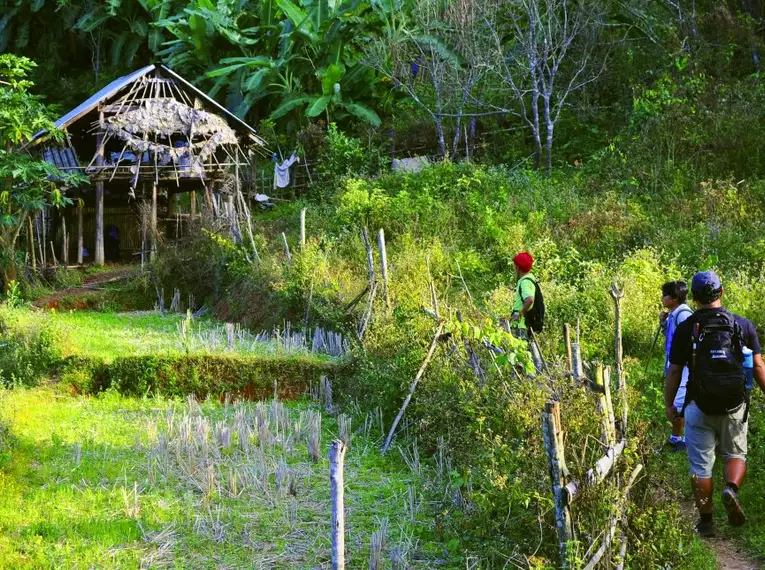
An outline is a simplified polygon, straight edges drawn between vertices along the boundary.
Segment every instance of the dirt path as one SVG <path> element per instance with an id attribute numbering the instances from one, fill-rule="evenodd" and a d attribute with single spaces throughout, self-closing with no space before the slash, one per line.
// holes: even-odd
<path id="1" fill-rule="evenodd" d="M 722 570 L 757 570 L 761 568 L 761 564 L 751 558 L 742 550 L 738 547 L 732 539 L 721 537 L 711 538 L 704 541 L 715 551 L 719 565 Z"/>
<path id="2" fill-rule="evenodd" d="M 33 306 L 40 308 L 57 308 L 61 299 L 65 297 L 69 297 L 81 295 L 85 296 L 102 289 L 107 284 L 125 280 L 137 274 L 137 269 L 129 266 L 120 266 L 104 272 L 85 276 L 84 281 L 82 286 L 70 288 L 55 292 L 50 295 L 40 298 L 33 302 Z"/>
<path id="3" fill-rule="evenodd" d="M 720 570 L 758 570 L 763 567 L 761 563 L 754 559 L 739 546 L 733 538 L 721 535 L 721 528 L 716 528 L 717 535 L 713 538 L 702 538 L 701 540 L 714 551 Z M 682 501 L 682 511 L 689 522 L 695 522 L 698 515 L 695 505 L 692 501 Z"/>

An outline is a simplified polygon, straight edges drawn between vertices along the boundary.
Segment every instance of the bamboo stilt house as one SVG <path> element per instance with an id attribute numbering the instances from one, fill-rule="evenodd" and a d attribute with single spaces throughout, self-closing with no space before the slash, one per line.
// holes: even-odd
<path id="1" fill-rule="evenodd" d="M 114 81 L 59 119 L 55 125 L 66 132 L 66 143 L 50 144 L 45 132 L 38 133 L 33 141 L 45 159 L 65 171 L 76 170 L 88 177 L 91 184 L 79 190 L 75 206 L 61 216 L 56 234 L 64 256 L 74 253 L 79 264 L 89 260 L 103 266 L 105 259 L 146 252 L 148 244 L 163 222 L 170 227 L 195 219 L 200 198 L 212 208 L 233 205 L 233 194 L 223 206 L 218 203 L 218 192 L 226 193 L 231 174 L 250 164 L 251 157 L 258 151 L 265 157 L 264 143 L 255 130 L 165 65 L 152 64 Z M 76 227 L 77 240 L 70 239 L 66 228 Z"/>

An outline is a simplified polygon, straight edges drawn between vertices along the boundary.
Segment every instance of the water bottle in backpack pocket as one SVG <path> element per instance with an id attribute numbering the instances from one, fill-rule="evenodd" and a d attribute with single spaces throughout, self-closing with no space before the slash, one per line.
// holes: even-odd
<path id="1" fill-rule="evenodd" d="M 753 384 L 753 350 L 743 345 L 742 349 L 743 359 L 743 366 L 746 377 L 746 388 L 747 392 L 751 391 Z"/>
<path id="2" fill-rule="evenodd" d="M 743 344 L 740 328 L 736 322 L 734 316 L 724 311 L 717 311 L 708 315 L 702 315 L 694 327 L 692 367 L 693 399 L 702 412 L 709 415 L 725 415 L 739 408 L 747 399 L 747 378 L 744 366 Z"/>

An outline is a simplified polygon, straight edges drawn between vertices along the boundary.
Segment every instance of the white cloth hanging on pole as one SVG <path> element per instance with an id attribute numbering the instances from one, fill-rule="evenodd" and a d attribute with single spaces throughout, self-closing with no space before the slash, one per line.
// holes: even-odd
<path id="1" fill-rule="evenodd" d="M 294 151 L 289 158 L 280 164 L 276 162 L 274 169 L 274 188 L 284 188 L 288 186 L 290 182 L 290 168 L 294 163 L 299 162 L 299 158 Z"/>

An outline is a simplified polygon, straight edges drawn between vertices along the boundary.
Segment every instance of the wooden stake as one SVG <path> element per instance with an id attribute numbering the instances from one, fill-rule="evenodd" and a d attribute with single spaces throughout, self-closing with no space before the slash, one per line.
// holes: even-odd
<path id="1" fill-rule="evenodd" d="M 286 258 L 289 265 L 290 264 L 291 266 L 291 255 L 289 247 L 287 240 L 286 235 L 283 231 L 281 234 Z"/>
<path id="2" fill-rule="evenodd" d="M 572 350 L 572 357 L 573 375 L 575 379 L 579 382 L 583 381 L 584 375 L 580 344 L 577 342 L 571 344 Z"/>
<path id="3" fill-rule="evenodd" d="M 192 190 L 189 195 L 190 197 L 190 220 L 192 221 L 196 218 L 197 201 L 196 191 Z"/>
<path id="4" fill-rule="evenodd" d="M 387 256 L 384 230 L 381 228 L 378 233 L 378 246 L 380 253 L 381 272 L 384 286 L 384 298 L 387 307 L 390 307 L 389 283 L 388 278 Z"/>
<path id="5" fill-rule="evenodd" d="M 344 459 L 346 451 L 346 445 L 340 440 L 334 440 L 330 445 L 329 451 L 331 498 L 331 558 L 332 570 L 344 570 L 345 566 L 344 547 Z"/>
<path id="6" fill-rule="evenodd" d="M 560 404 L 556 402 L 547 402 L 543 416 L 543 431 L 545 448 L 548 456 L 553 495 L 561 563 L 562 568 L 570 568 L 570 562 L 568 550 L 568 544 L 573 538 L 570 512 L 564 500 L 565 477 L 566 467 L 560 416 Z"/>
<path id="7" fill-rule="evenodd" d="M 407 408 L 419 382 L 425 371 L 435 352 L 439 338 L 444 328 L 444 323 L 441 322 L 436 332 L 426 356 L 412 383 L 408 394 L 392 425 L 381 451 L 383 455 L 387 452 L 394 437 L 395 431 Z"/>
<path id="8" fill-rule="evenodd" d="M 306 239 L 306 208 L 302 208 L 300 212 L 300 243 L 301 251 L 305 249 Z"/>
<path id="9" fill-rule="evenodd" d="M 429 287 L 431 295 L 432 308 L 436 316 L 436 318 L 440 318 L 437 295 L 436 292 L 430 269 L 429 256 L 426 259 L 426 264 L 427 274 L 429 282 Z"/>
<path id="10" fill-rule="evenodd" d="M 610 418 L 613 418 L 613 410 L 611 406 L 610 387 L 610 376 L 608 386 L 606 383 L 606 376 L 604 372 L 604 367 L 602 362 L 595 363 L 594 382 L 599 391 L 597 394 L 598 412 L 601 416 L 603 427 L 603 444 L 606 449 L 613 446 L 615 441 L 615 432 L 614 425 Z"/>
<path id="11" fill-rule="evenodd" d="M 52 254 L 53 264 L 56 268 L 59 264 L 55 254 L 55 250 L 54 245 L 52 239 L 49 243 L 51 252 Z"/>
<path id="12" fill-rule="evenodd" d="M 368 275 L 370 286 L 376 281 L 375 276 L 374 265 L 373 252 L 368 236 L 366 228 L 362 228 L 361 233 L 361 237 L 365 247 L 367 255 L 367 261 Z"/>
<path id="13" fill-rule="evenodd" d="M 615 315 L 615 345 L 616 375 L 617 385 L 621 394 L 622 386 L 625 382 L 623 362 L 622 324 L 622 313 L 621 300 L 624 296 L 624 289 L 619 289 L 615 282 L 611 288 L 610 293 L 614 303 Z"/>
<path id="14" fill-rule="evenodd" d="M 574 375 L 573 357 L 572 350 L 570 331 L 570 327 L 567 323 L 563 325 L 563 332 L 565 348 L 566 352 L 567 364 L 567 371 L 570 376 Z"/>
<path id="15" fill-rule="evenodd" d="M 151 217 L 150 222 L 151 246 L 150 261 L 154 261 L 156 255 L 157 245 L 157 237 L 158 232 L 157 223 L 157 198 L 158 190 L 156 182 L 153 182 L 152 187 Z"/>

